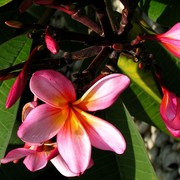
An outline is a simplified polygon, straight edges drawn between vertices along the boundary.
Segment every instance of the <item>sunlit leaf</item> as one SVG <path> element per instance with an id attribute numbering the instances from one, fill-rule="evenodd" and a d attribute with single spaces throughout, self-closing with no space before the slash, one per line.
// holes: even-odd
<path id="1" fill-rule="evenodd" d="M 138 67 L 138 63 L 136 63 L 131 59 L 127 58 L 127 57 L 122 55 L 121 57 L 120 55 L 118 62 L 118 66 L 121 70 L 124 73 L 129 76 L 131 80 L 131 84 L 129 92 L 125 92 L 123 98 L 127 107 L 132 115 L 138 120 L 145 121 L 151 124 L 155 125 L 162 130 L 166 132 L 166 129 L 162 120 L 160 116 L 159 109 L 161 100 L 161 96 L 158 89 L 152 73 L 150 70 L 145 70 L 141 69 Z"/>
<path id="2" fill-rule="evenodd" d="M 0 3 L 0 7 L 1 7 L 7 4 L 13 0 L 1 0 Z"/>

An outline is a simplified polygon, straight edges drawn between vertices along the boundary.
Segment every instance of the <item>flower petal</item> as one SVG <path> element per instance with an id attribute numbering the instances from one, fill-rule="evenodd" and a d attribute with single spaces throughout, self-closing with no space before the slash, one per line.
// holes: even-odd
<path id="1" fill-rule="evenodd" d="M 63 75 L 53 70 L 42 70 L 34 73 L 30 81 L 30 88 L 31 90 L 34 94 L 36 96 L 40 99 L 48 104 L 49 104 L 56 107 L 62 107 L 68 104 L 68 102 L 75 101 L 76 97 L 75 90 L 70 80 L 69 80 Z"/>
<path id="2" fill-rule="evenodd" d="M 23 141 L 31 143 L 41 143 L 50 139 L 56 135 L 63 125 L 67 117 L 68 113 L 68 108 L 62 109 L 52 107 L 46 104 L 43 104 L 33 109 L 27 116 L 25 120 L 21 125 L 19 128 L 18 133 L 19 139 L 20 137 Z"/>
<path id="3" fill-rule="evenodd" d="M 48 161 L 47 160 L 47 154 L 44 152 L 38 152 L 31 154 L 26 157 L 23 162 L 29 170 L 33 172 L 41 169 L 45 167 Z"/>
<path id="4" fill-rule="evenodd" d="M 87 134 L 85 130 L 81 124 L 78 120 L 79 117 L 77 117 L 73 110 L 70 110 L 69 116 L 64 126 L 59 132 L 57 136 L 57 139 L 58 149 L 65 162 L 66 162 L 70 170 L 76 174 L 81 174 L 86 170 L 88 166 L 90 161 L 91 151 L 91 146 L 90 141 Z"/>
<path id="5" fill-rule="evenodd" d="M 169 126 L 166 126 L 168 130 L 174 137 L 179 138 L 180 136 L 180 130 L 176 130 L 168 127 Z"/>
<path id="6" fill-rule="evenodd" d="M 174 55 L 179 58 L 180 58 L 180 23 L 178 23 L 174 25 L 170 30 L 165 33 L 161 34 L 153 35 L 146 34 L 148 35 L 143 35 L 137 36 L 141 39 L 145 39 L 154 40 L 161 42 L 164 47 L 168 50 Z M 138 37 L 137 40 L 138 42 Z"/>
<path id="7" fill-rule="evenodd" d="M 83 110 L 94 111 L 104 109 L 112 105 L 118 97 L 121 92 L 126 88 L 127 88 L 130 82 L 129 78 L 127 76 L 120 74 L 112 74 L 104 77 L 95 83 L 91 88 L 87 90 L 83 96 L 78 100 L 73 103 L 73 105 L 75 105 L 79 108 Z"/>
<path id="8" fill-rule="evenodd" d="M 172 43 L 176 43 L 174 42 L 171 43 L 173 44 L 168 44 L 171 42 L 165 43 L 167 42 L 162 42 L 162 43 L 166 49 L 170 51 L 173 55 L 179 58 L 180 58 L 180 40 L 179 43 L 178 41 L 179 45 L 175 45 Z"/>
<path id="9" fill-rule="evenodd" d="M 108 122 L 102 119 L 85 112 L 77 108 L 73 108 L 76 110 L 76 114 L 79 114 L 78 117 L 81 117 L 81 122 L 85 129 L 91 141 L 91 144 L 95 147 L 104 150 L 108 150 L 116 152 L 118 154 L 123 154 L 126 148 L 126 143 L 123 136 L 122 135 L 118 129 Z"/>
<path id="10" fill-rule="evenodd" d="M 14 161 L 14 160 L 18 160 L 24 157 L 34 153 L 36 151 L 24 148 L 17 148 L 13 150 L 11 150 L 2 160 L 1 158 L 1 163 L 8 163 Z"/>
<path id="11" fill-rule="evenodd" d="M 166 125 L 169 129 L 178 130 L 180 130 L 180 98 L 177 97 L 174 93 L 170 92 L 167 90 L 163 88 L 163 97 L 162 101 L 160 105 L 160 113 L 163 120 Z"/>
<path id="12" fill-rule="evenodd" d="M 157 38 L 166 37 L 168 37 L 172 39 L 180 40 L 180 23 L 175 24 L 171 29 L 168 29 L 170 30 L 165 33 L 157 35 Z"/>
<path id="13" fill-rule="evenodd" d="M 77 176 L 80 174 L 74 173 L 70 170 L 68 166 L 64 160 L 61 155 L 59 155 L 49 161 L 53 162 L 52 163 L 61 174 L 67 177 L 72 177 Z"/>

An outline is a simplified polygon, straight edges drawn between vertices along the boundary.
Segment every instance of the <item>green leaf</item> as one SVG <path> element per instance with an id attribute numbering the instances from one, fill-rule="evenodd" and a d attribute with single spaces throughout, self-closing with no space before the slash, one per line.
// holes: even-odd
<path id="1" fill-rule="evenodd" d="M 16 103 L 12 108 L 8 109 L 5 108 L 6 99 L 9 91 L 14 81 L 15 80 L 8 80 L 1 83 L 0 84 L 0 98 L 1 96 L 0 105 L 0 157 L 1 159 L 4 155 L 10 139 L 15 121 L 16 121 L 16 117 L 19 103 Z M 3 69 L 8 67 L 26 60 L 28 57 L 29 52 L 31 47 L 31 40 L 26 37 L 26 35 L 22 35 L 17 37 L 16 37 L 0 45 L 0 68 Z"/>
<path id="2" fill-rule="evenodd" d="M 140 87 L 141 87 L 143 91 L 144 91 L 148 94 L 156 101 L 159 103 L 161 102 L 161 96 L 157 87 L 155 80 L 154 80 L 152 72 L 149 70 L 145 70 L 141 69 L 138 67 L 138 63 L 135 62 L 131 59 L 122 54 L 121 54 L 118 61 L 118 67 L 134 82 Z"/>
<path id="3" fill-rule="evenodd" d="M 156 180 L 157 178 L 149 159 L 142 139 L 133 120 L 125 106 L 122 103 L 120 98 L 113 106 L 105 110 L 101 111 L 98 115 L 109 121 L 109 122 L 113 124 L 120 130 L 124 137 L 127 143 L 127 147 L 125 153 L 121 155 L 117 155 L 111 152 L 93 149 L 92 157 L 94 161 L 94 166 L 85 172 L 84 175 L 73 179 L 86 180 L 91 180 L 95 179 L 102 180 L 106 180 L 110 179 L 115 180 L 132 180 L 137 179 Z"/>
<path id="4" fill-rule="evenodd" d="M 180 1 L 178 0 L 161 0 L 163 1 L 155 0 L 140 0 L 140 7 L 146 14 L 150 19 L 158 23 L 164 27 L 168 27 L 172 26 L 177 22 L 179 21 L 180 17 L 180 12 L 179 14 L 180 6 Z"/>
<path id="5" fill-rule="evenodd" d="M 124 154 L 125 155 L 116 156 L 119 169 L 121 173 L 121 179 L 131 180 L 134 179 L 138 179 L 155 180 L 158 178 L 157 177 L 150 161 L 146 150 L 144 144 L 143 140 L 132 117 L 129 113 L 127 109 L 124 104 L 123 104 L 119 101 L 117 101 L 115 105 L 110 108 L 106 110 L 109 121 L 113 120 L 124 136 L 127 143 L 127 148 Z"/>
<path id="6" fill-rule="evenodd" d="M 126 105 L 132 116 L 134 116 L 137 120 L 144 121 L 152 125 L 154 125 L 163 131 L 167 133 L 167 131 L 160 115 L 159 111 L 161 99 L 161 96 L 157 87 L 157 85 L 153 77 L 153 73 L 149 70 L 144 71 L 146 70 L 141 69 L 138 67 L 138 63 L 135 63 L 132 59 L 128 59 L 125 55 L 121 55 L 119 58 L 118 62 L 118 66 L 122 72 L 128 76 L 131 80 L 131 83 L 130 88 L 128 91 L 124 92 L 123 97 L 122 97 Z"/>
<path id="7" fill-rule="evenodd" d="M 0 3 L 0 7 L 1 7 L 7 4 L 13 0 L 1 0 Z"/>

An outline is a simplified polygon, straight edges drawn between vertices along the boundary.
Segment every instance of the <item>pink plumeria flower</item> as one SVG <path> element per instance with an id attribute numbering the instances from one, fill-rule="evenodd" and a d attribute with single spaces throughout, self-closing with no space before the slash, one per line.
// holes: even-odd
<path id="1" fill-rule="evenodd" d="M 60 173 L 67 177 L 71 177 L 78 176 L 80 175 L 71 171 L 66 163 L 58 152 L 56 143 L 53 143 L 49 141 L 48 141 L 42 144 L 35 144 L 31 145 L 27 143 L 26 142 L 23 148 L 17 148 L 11 151 L 2 159 L 1 158 L 1 163 L 3 164 L 11 162 L 17 163 L 21 158 L 25 158 L 23 162 L 27 168 L 28 169 L 33 172 L 44 168 L 47 164 L 50 159 L 51 162 L 56 168 Z M 22 111 L 22 122 L 26 118 L 29 113 L 38 105 L 37 101 L 37 97 L 34 97 L 34 101 L 25 104 Z M 93 165 L 93 161 L 91 160 L 88 167 L 89 168 Z"/>
<path id="2" fill-rule="evenodd" d="M 72 177 L 80 175 L 71 171 L 68 166 L 59 153 L 56 147 L 56 145 L 55 143 L 47 142 L 42 145 L 30 145 L 26 143 L 24 147 L 22 148 L 18 148 L 11 150 L 2 160 L 1 158 L 1 163 L 4 164 L 11 162 L 17 163 L 20 160 L 18 159 L 24 158 L 23 162 L 27 169 L 33 172 L 44 168 L 47 164 L 50 159 L 51 162 L 61 174 L 67 177 Z M 91 163 L 90 163 L 88 168 L 92 166 L 93 165 L 93 161 L 91 159 Z"/>
<path id="3" fill-rule="evenodd" d="M 163 120 L 167 128 L 171 134 L 175 137 L 180 137 L 180 98 L 178 97 L 173 93 L 169 91 L 163 87 L 162 88 L 163 94 L 163 98 L 160 107 L 160 113 Z"/>
<path id="4" fill-rule="evenodd" d="M 45 167 L 48 161 L 47 159 L 48 155 L 47 146 L 45 151 L 45 145 L 30 145 L 26 143 L 24 147 L 22 148 L 18 148 L 11 150 L 2 160 L 1 158 L 1 163 L 3 164 L 8 163 L 13 161 L 16 162 L 20 159 L 23 158 L 25 158 L 23 162 L 27 168 L 28 169 L 33 172 L 41 169 Z"/>
<path id="5" fill-rule="evenodd" d="M 142 40 L 154 40 L 159 42 L 168 50 L 174 55 L 179 58 L 180 58 L 180 23 L 175 24 L 169 31 L 166 32 L 166 33 L 154 35 L 147 35 L 149 34 L 144 35 L 140 35 L 136 38 L 137 39 L 133 41 L 132 44 L 136 44 L 138 42 Z"/>
<path id="6" fill-rule="evenodd" d="M 89 164 L 91 155 L 91 144 L 95 147 L 104 150 L 108 150 L 116 152 L 118 154 L 122 154 L 126 148 L 126 143 L 121 133 L 110 123 L 100 118 L 86 112 L 87 111 L 95 111 L 107 108 L 113 104 L 123 90 L 126 89 L 130 82 L 129 78 L 127 76 L 120 74 L 114 74 L 108 75 L 97 81 L 94 85 L 90 87 L 80 99 L 76 101 L 76 95 L 75 90 L 71 81 L 61 74 L 53 70 L 41 70 L 34 73 L 30 81 L 30 88 L 34 95 L 39 99 L 45 102 L 45 104 L 40 105 L 30 112 L 25 120 L 19 128 L 18 135 L 23 141 L 31 143 L 39 143 L 47 141 L 57 135 L 57 145 L 60 154 L 72 172 L 79 174 L 83 173 L 87 168 Z"/>

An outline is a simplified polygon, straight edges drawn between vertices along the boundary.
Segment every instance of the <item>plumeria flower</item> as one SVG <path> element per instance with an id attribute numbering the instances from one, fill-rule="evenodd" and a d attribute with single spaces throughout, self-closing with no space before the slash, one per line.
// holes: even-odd
<path id="1" fill-rule="evenodd" d="M 10 151 L 5 157 L 6 158 L 1 159 L 1 162 L 2 164 L 12 162 L 12 161 L 16 162 L 20 159 L 25 157 L 24 161 L 23 162 L 27 168 L 28 169 L 33 172 L 41 169 L 45 167 L 48 161 L 47 159 L 48 155 L 49 151 L 48 153 L 47 146 L 46 149 L 44 145 L 30 145 L 27 143 L 26 143 L 23 148 L 17 148 Z"/>
<path id="2" fill-rule="evenodd" d="M 160 113 L 163 120 L 167 128 L 171 134 L 175 137 L 180 137 L 180 98 L 178 97 L 173 93 L 167 90 L 166 88 L 162 87 L 163 94 L 163 98 L 161 103 L 160 106 Z"/>
<path id="3" fill-rule="evenodd" d="M 1 158 L 1 163 L 4 164 L 11 162 L 17 163 L 20 160 L 18 159 L 24 158 L 23 162 L 27 169 L 33 172 L 41 169 L 45 167 L 47 164 L 49 160 L 56 168 L 61 174 L 67 177 L 72 177 L 80 175 L 71 171 L 66 163 L 62 157 L 59 153 L 56 147 L 56 145 L 55 143 L 47 142 L 42 145 L 30 145 L 27 143 L 25 144 L 23 148 L 18 148 L 11 150 L 2 160 Z M 93 165 L 93 161 L 90 161 L 89 167 L 88 168 L 92 166 Z"/>
<path id="4" fill-rule="evenodd" d="M 159 42 L 168 50 L 174 55 L 179 58 L 180 58 L 180 23 L 178 23 L 174 25 L 170 30 L 165 33 L 161 34 L 153 35 L 148 34 L 140 35 L 134 40 L 132 41 L 132 45 L 137 43 L 142 40 L 154 40 Z"/>
<path id="5" fill-rule="evenodd" d="M 48 141 L 46 142 L 42 144 L 31 144 L 25 143 L 24 147 L 22 148 L 18 148 L 11 150 L 2 160 L 1 158 L 1 163 L 3 164 L 11 162 L 18 163 L 19 159 L 24 158 L 23 162 L 27 168 L 28 169 L 33 172 L 44 168 L 47 164 L 50 159 L 51 162 L 56 168 L 60 173 L 67 177 L 72 177 L 80 175 L 71 171 L 66 163 L 60 154 L 59 154 L 56 143 L 55 143 Z M 24 120 L 30 112 L 31 111 L 38 105 L 37 101 L 37 97 L 34 97 L 34 101 L 25 104 L 23 108 L 22 115 L 22 121 L 24 121 Z M 92 158 L 91 160 L 88 167 L 89 169 L 93 164 Z"/>
<path id="6" fill-rule="evenodd" d="M 113 104 L 123 90 L 126 89 L 130 82 L 129 78 L 127 76 L 120 74 L 114 74 L 108 75 L 99 80 L 86 91 L 80 99 L 76 100 L 76 95 L 74 87 L 70 80 L 69 80 L 63 75 L 53 70 L 41 70 L 34 73 L 30 80 L 30 88 L 34 95 L 44 102 L 45 104 L 40 105 L 33 109 L 28 115 L 25 120 L 19 128 L 18 135 L 23 141 L 30 143 L 42 143 L 52 138 L 57 135 L 57 145 L 59 152 L 71 171 L 77 174 L 83 173 L 89 165 L 91 157 L 91 145 L 100 149 L 113 151 L 118 154 L 122 154 L 126 148 L 126 143 L 122 135 L 117 128 L 108 122 L 100 118 L 86 112 L 87 111 L 95 111 L 107 108 Z"/>

